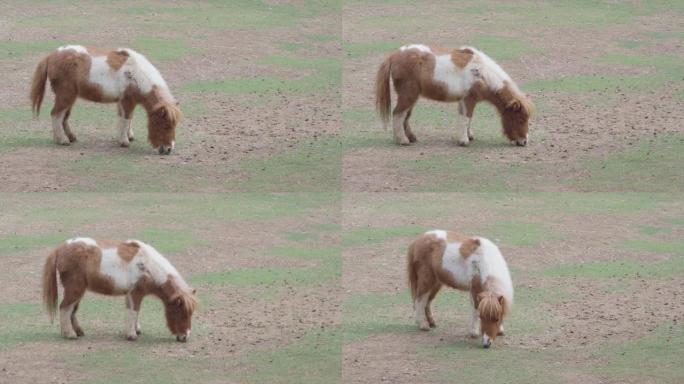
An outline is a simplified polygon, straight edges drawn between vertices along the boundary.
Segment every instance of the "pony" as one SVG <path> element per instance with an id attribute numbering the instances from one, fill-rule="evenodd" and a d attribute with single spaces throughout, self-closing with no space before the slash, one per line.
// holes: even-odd
<path id="1" fill-rule="evenodd" d="M 412 109 L 420 96 L 437 101 L 459 103 L 459 114 L 466 117 L 460 137 L 456 143 L 461 146 L 466 146 L 474 139 L 471 127 L 471 121 L 475 107 L 479 102 L 484 100 L 494 105 L 500 115 L 503 131 L 507 138 L 519 146 L 526 146 L 528 139 L 528 122 L 534 110 L 534 106 L 528 95 L 524 94 L 506 72 L 491 58 L 475 48 L 467 46 L 452 50 L 417 44 L 403 46 L 386 58 L 379 68 L 376 79 L 376 109 L 386 129 L 390 119 L 391 100 L 389 83 L 391 79 L 398 98 L 392 116 L 394 141 L 400 145 L 407 145 L 418 141 L 409 124 Z"/>
<path id="2" fill-rule="evenodd" d="M 178 104 L 158 70 L 141 54 L 129 48 L 120 48 L 116 50 L 106 50 L 78 45 L 69 45 L 60 47 L 40 61 L 33 75 L 30 96 L 34 115 L 38 116 L 48 80 L 55 95 L 55 103 L 51 112 L 54 143 L 67 145 L 77 140 L 68 122 L 71 110 L 78 97 L 87 100 L 100 103 L 117 103 L 119 143 L 122 147 L 127 147 L 134 138 L 131 122 L 134 108 L 141 103 L 148 115 L 148 141 L 161 154 L 168 154 L 175 148 L 175 129 L 182 116 Z"/>
<path id="3" fill-rule="evenodd" d="M 187 342 L 191 329 L 191 319 L 197 305 L 195 296 L 196 290 L 190 287 L 166 258 L 150 245 L 138 240 L 128 240 L 124 242 L 95 240 L 91 238 L 80 237 L 67 240 L 56 248 L 47 258 L 44 265 L 42 279 L 43 301 L 52 323 L 56 313 L 58 296 L 57 274 L 59 274 L 64 290 L 64 296 L 59 306 L 61 333 L 64 338 L 75 339 L 85 335 L 75 316 L 81 300 L 87 290 L 109 296 L 124 296 L 128 315 L 126 320 L 125 335 L 128 340 L 133 341 L 141 334 L 139 319 L 140 306 L 144 297 L 151 294 L 157 297 L 164 303 L 167 326 L 180 342 Z"/>
<path id="4" fill-rule="evenodd" d="M 507 265 L 498 247 L 488 239 L 481 237 L 468 237 L 455 232 L 440 230 L 434 230 L 425 233 L 412 242 L 408 249 L 407 262 L 408 279 L 413 301 L 415 320 L 421 331 L 436 327 L 430 308 L 431 303 L 443 285 L 463 291 L 469 291 L 473 308 L 470 332 L 472 337 L 482 336 L 482 346 L 488 349 L 496 337 L 504 333 L 503 318 L 510 312 L 513 302 L 513 286 Z"/>

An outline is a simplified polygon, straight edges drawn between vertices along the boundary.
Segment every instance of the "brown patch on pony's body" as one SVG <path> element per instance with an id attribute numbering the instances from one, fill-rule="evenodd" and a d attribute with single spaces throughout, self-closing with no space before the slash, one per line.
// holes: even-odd
<path id="1" fill-rule="evenodd" d="M 128 242 L 126 243 L 120 243 L 117 247 L 117 253 L 124 261 L 129 262 L 136 256 L 139 251 L 140 247 L 137 243 L 133 242 Z"/>
<path id="2" fill-rule="evenodd" d="M 461 69 L 465 68 L 472 58 L 474 53 L 471 49 L 457 49 L 452 51 L 451 56 L 451 60 L 457 67 Z"/>
<path id="3" fill-rule="evenodd" d="M 124 64 L 128 60 L 129 56 L 128 52 L 122 50 L 119 51 L 112 51 L 107 54 L 107 59 L 106 61 L 113 70 L 118 71 Z"/>

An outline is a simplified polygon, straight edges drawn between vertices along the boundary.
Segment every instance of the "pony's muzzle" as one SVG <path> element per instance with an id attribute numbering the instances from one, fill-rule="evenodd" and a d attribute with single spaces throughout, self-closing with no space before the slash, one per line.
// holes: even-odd
<path id="1" fill-rule="evenodd" d="M 158 147 L 158 153 L 161 155 L 166 155 L 170 154 L 173 148 L 173 144 L 172 146 L 168 146 L 162 145 Z"/>
<path id="2" fill-rule="evenodd" d="M 527 138 L 522 138 L 524 139 L 517 139 L 515 142 L 517 146 L 526 146 L 527 144 Z"/>
<path id="3" fill-rule="evenodd" d="M 187 342 L 188 338 L 188 334 L 180 334 L 176 336 L 177 341 L 182 342 Z"/>
<path id="4" fill-rule="evenodd" d="M 483 334 L 482 341 L 482 347 L 486 349 L 487 349 L 491 346 L 492 342 L 492 340 L 485 334 Z"/>

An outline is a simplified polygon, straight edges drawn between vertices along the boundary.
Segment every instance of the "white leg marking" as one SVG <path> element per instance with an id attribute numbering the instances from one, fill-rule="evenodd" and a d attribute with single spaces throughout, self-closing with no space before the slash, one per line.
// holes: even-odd
<path id="1" fill-rule="evenodd" d="M 404 145 L 409 145 L 409 141 L 405 133 L 403 124 L 407 114 L 407 110 L 403 112 L 393 116 L 393 127 L 394 137 L 397 144 Z"/>
<path id="2" fill-rule="evenodd" d="M 72 304 L 64 308 L 60 308 L 60 323 L 62 335 L 63 337 L 71 339 L 76 339 L 77 335 L 75 331 L 72 326 L 71 315 L 75 306 L 75 303 Z"/>
<path id="3" fill-rule="evenodd" d="M 501 323 L 499 329 L 498 333 L 501 335 L 505 334 L 504 333 L 504 330 L 503 323 Z"/>
<path id="4" fill-rule="evenodd" d="M 465 117 L 465 119 L 462 130 L 460 138 L 457 140 L 457 144 L 461 146 L 467 146 L 469 143 L 470 122 L 471 118 Z"/>
<path id="5" fill-rule="evenodd" d="M 67 110 L 61 112 L 56 115 L 52 116 L 52 120 L 53 136 L 55 143 L 63 145 L 69 145 L 70 142 L 64 131 L 63 126 L 63 121 Z"/>
<path id="6" fill-rule="evenodd" d="M 415 319 L 416 323 L 421 330 L 428 330 L 430 329 L 428 320 L 427 319 L 425 311 L 426 307 L 429 297 L 429 292 L 416 299 L 414 303 Z"/>
<path id="7" fill-rule="evenodd" d="M 479 310 L 474 308 L 473 309 L 471 323 L 470 333 L 471 337 L 475 338 L 479 336 L 480 334 L 480 321 Z"/>
<path id="8" fill-rule="evenodd" d="M 134 310 L 132 297 L 129 295 L 126 296 L 127 304 L 127 311 L 126 332 L 126 336 L 128 340 L 136 340 L 137 338 L 138 316 L 138 312 Z"/>
<path id="9" fill-rule="evenodd" d="M 129 138 L 128 134 L 130 129 L 131 119 L 126 119 L 122 117 L 119 117 L 118 127 L 120 135 L 119 140 L 120 145 L 123 147 L 128 147 L 130 143 L 129 142 Z"/>

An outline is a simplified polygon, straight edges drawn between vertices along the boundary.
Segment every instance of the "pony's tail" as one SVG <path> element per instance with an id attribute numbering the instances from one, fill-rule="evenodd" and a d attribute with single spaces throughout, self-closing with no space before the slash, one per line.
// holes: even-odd
<path id="1" fill-rule="evenodd" d="M 56 313 L 58 296 L 57 276 L 56 275 L 57 249 L 49 255 L 44 264 L 42 280 L 43 302 L 47 310 L 51 324 L 53 321 Z"/>
<path id="2" fill-rule="evenodd" d="M 415 251 L 414 242 L 409 247 L 407 254 L 407 272 L 409 285 L 411 292 L 411 297 L 415 300 L 417 293 L 417 284 L 418 278 L 416 266 L 414 262 L 414 255 Z"/>
<path id="3" fill-rule="evenodd" d="M 376 77 L 376 109 L 383 123 L 385 129 L 387 129 L 390 117 L 391 103 L 390 89 L 391 65 L 390 56 L 379 67 Z"/>
<path id="4" fill-rule="evenodd" d="M 38 116 L 40 109 L 44 96 L 48 74 L 47 75 L 48 61 L 49 57 L 46 57 L 40 61 L 33 75 L 30 96 L 32 104 L 32 109 L 34 116 Z"/>

